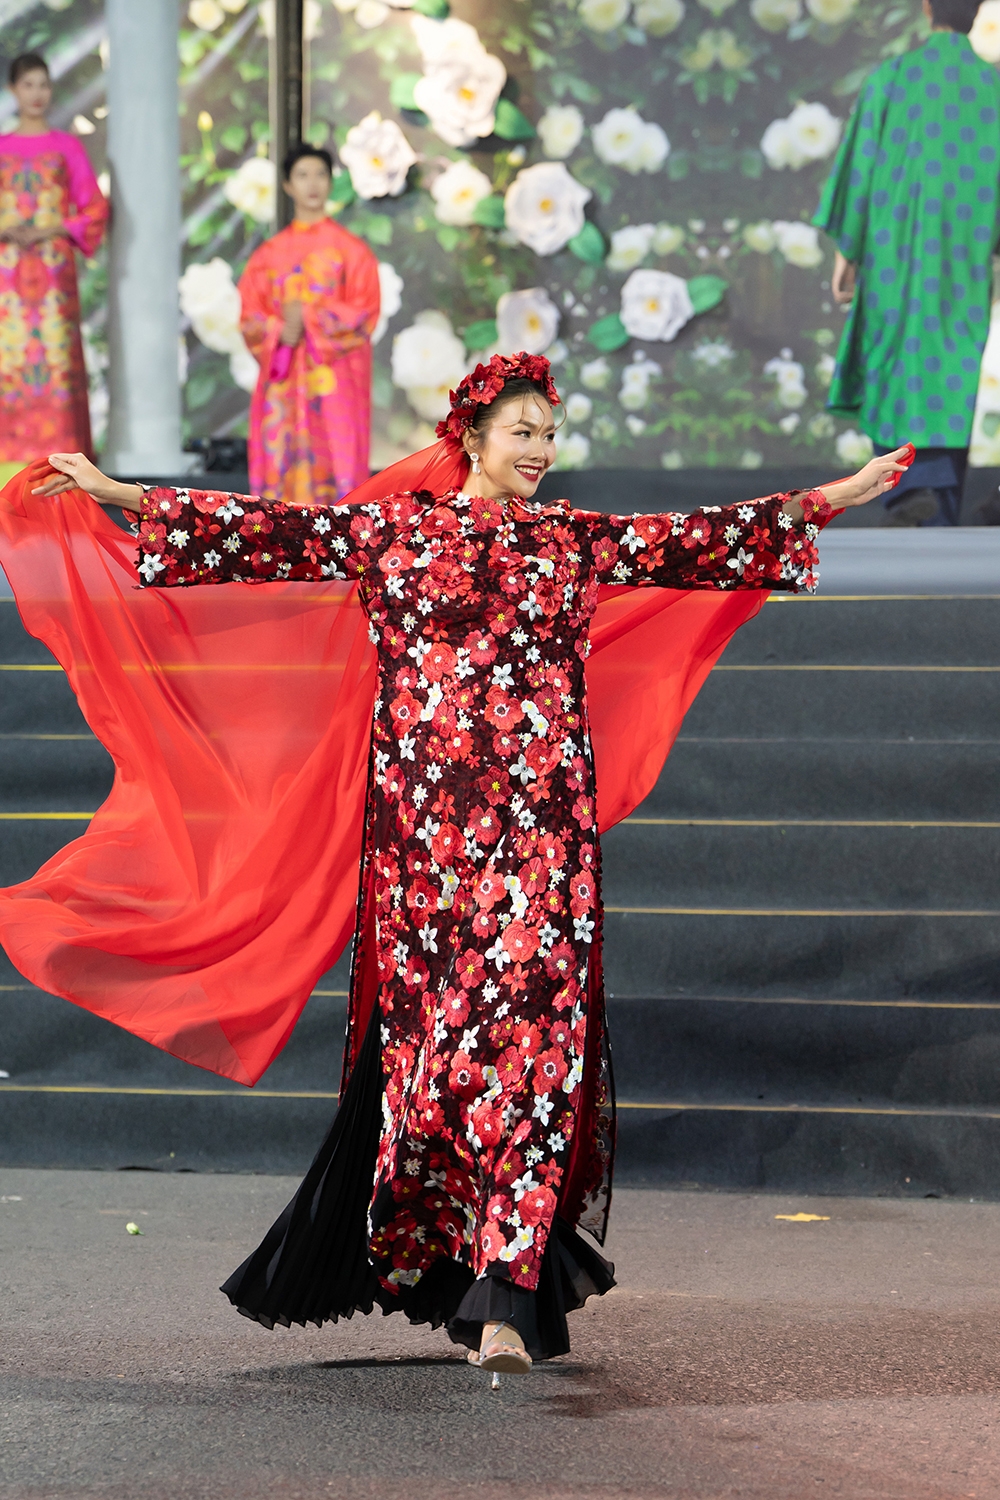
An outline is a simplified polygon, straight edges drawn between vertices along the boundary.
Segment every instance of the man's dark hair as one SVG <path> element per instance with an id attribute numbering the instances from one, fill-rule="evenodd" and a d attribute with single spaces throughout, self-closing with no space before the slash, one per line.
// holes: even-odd
<path id="1" fill-rule="evenodd" d="M 958 33 L 968 34 L 972 28 L 982 0 L 929 0 L 933 18 L 933 24 L 937 27 L 946 27 Z"/>
<path id="2" fill-rule="evenodd" d="M 314 146 L 308 143 L 298 143 L 290 148 L 283 159 L 282 168 L 283 181 L 288 181 L 294 165 L 301 160 L 313 157 L 323 162 L 329 175 L 333 176 L 333 160 L 331 154 L 326 149 Z"/>
<path id="3" fill-rule="evenodd" d="M 15 86 L 23 75 L 33 71 L 42 70 L 48 77 L 49 69 L 45 59 L 39 53 L 29 52 L 18 56 L 10 63 L 8 73 L 8 82 L 11 87 Z"/>

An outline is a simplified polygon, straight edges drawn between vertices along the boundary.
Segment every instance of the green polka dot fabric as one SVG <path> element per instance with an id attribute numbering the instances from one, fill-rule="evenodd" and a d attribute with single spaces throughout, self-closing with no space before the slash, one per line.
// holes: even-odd
<path id="1" fill-rule="evenodd" d="M 920 48 L 885 63 L 869 78 L 849 123 L 814 223 L 831 235 L 844 255 L 858 266 L 858 288 L 842 337 L 827 409 L 854 418 L 875 442 L 891 447 L 910 441 L 920 448 L 969 446 L 982 354 L 989 328 L 993 253 L 1000 235 L 1000 74 L 976 55 L 965 35 L 935 32 Z"/>

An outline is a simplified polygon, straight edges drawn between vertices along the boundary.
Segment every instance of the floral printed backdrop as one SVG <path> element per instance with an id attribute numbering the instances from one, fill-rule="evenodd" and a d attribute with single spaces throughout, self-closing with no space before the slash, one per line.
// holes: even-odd
<path id="1" fill-rule="evenodd" d="M 566 467 L 755 467 L 810 456 L 849 463 L 866 455 L 868 440 L 822 409 L 843 317 L 828 295 L 833 247 L 808 224 L 861 82 L 882 59 L 917 44 L 925 32 L 915 0 L 415 0 L 305 0 L 310 69 L 310 138 L 337 155 L 331 210 L 375 248 L 382 264 L 383 312 L 376 349 L 374 462 L 380 465 L 427 441 L 452 387 L 483 351 L 548 351 L 567 402 L 560 461 Z M 249 252 L 271 231 L 276 177 L 268 155 L 268 33 L 273 27 L 273 0 L 187 0 L 179 7 L 184 209 L 180 365 L 188 437 L 242 433 L 256 367 L 239 334 L 236 282 Z M 85 136 L 98 171 L 104 168 L 103 8 L 94 0 L 6 0 L 0 7 L 5 54 L 41 46 L 56 74 L 56 122 Z M 103 260 L 99 256 L 84 272 L 86 336 L 97 429 L 106 415 Z M 1000 465 L 1000 320 L 987 348 L 973 462 Z M 985 0 L 972 40 L 983 57 L 1000 62 L 1000 0 Z"/>

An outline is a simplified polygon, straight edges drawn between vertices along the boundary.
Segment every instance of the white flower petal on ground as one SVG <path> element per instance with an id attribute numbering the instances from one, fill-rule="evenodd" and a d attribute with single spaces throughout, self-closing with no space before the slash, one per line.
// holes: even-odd
<path id="1" fill-rule="evenodd" d="M 544 288 L 537 287 L 504 294 L 498 300 L 496 311 L 499 352 L 509 354 L 524 351 L 530 354 L 542 354 L 553 342 L 557 334 L 560 316 L 557 308 Z"/>
<path id="2" fill-rule="evenodd" d="M 253 156 L 244 161 L 225 183 L 224 195 L 229 202 L 260 224 L 273 220 L 275 213 L 277 180 L 275 164 L 265 157 Z"/>
<path id="3" fill-rule="evenodd" d="M 768 254 L 776 248 L 777 240 L 773 225 L 770 221 L 763 220 L 755 224 L 746 226 L 743 232 L 744 242 L 754 251 L 761 254 Z"/>
<path id="4" fill-rule="evenodd" d="M 565 409 L 567 421 L 576 424 L 584 422 L 590 419 L 593 409 L 593 403 L 590 397 L 581 392 L 574 392 L 569 395 L 565 402 Z"/>
<path id="5" fill-rule="evenodd" d="M 610 363 L 603 355 L 584 364 L 581 368 L 580 375 L 581 382 L 588 390 L 600 390 L 605 389 L 609 382 L 612 372 Z"/>
<path id="6" fill-rule="evenodd" d="M 584 433 L 574 432 L 558 443 L 556 460 L 554 467 L 562 470 L 583 468 L 590 456 L 591 444 L 589 439 Z"/>
<path id="7" fill-rule="evenodd" d="M 507 77 L 505 65 L 483 47 L 474 28 L 453 18 L 437 22 L 417 14 L 412 20 L 424 55 L 425 73 L 414 87 L 414 102 L 426 114 L 435 133 L 450 146 L 463 147 L 492 134 L 495 122 L 495 107 Z M 430 36 L 430 27 L 446 35 Z M 426 49 L 421 38 L 428 39 Z"/>
<path id="8" fill-rule="evenodd" d="M 990 64 L 1000 63 L 1000 0 L 984 0 L 978 11 L 969 36 L 970 43 L 979 57 Z"/>
<path id="9" fill-rule="evenodd" d="M 449 408 L 449 392 L 456 387 L 466 372 L 467 363 L 463 344 L 454 333 L 447 317 L 438 311 L 428 311 L 419 315 L 413 324 L 395 336 L 392 347 L 391 366 L 393 383 L 405 391 L 410 404 L 419 415 L 432 422 L 446 415 Z"/>
<path id="10" fill-rule="evenodd" d="M 505 195 L 505 214 L 507 228 L 518 240 L 542 256 L 555 254 L 584 227 L 584 205 L 591 199 L 592 193 L 575 180 L 561 162 L 541 162 L 520 171 Z"/>
<path id="11" fill-rule="evenodd" d="M 389 262 L 379 262 L 380 304 L 379 316 L 371 337 L 372 345 L 379 343 L 386 331 L 389 321 L 401 309 L 404 284 L 403 279 Z"/>
<path id="12" fill-rule="evenodd" d="M 435 204 L 435 213 L 438 220 L 443 223 L 456 226 L 466 226 L 472 223 L 476 205 L 492 192 L 492 184 L 489 178 L 465 157 L 451 163 L 431 184 L 430 191 Z"/>
<path id="13" fill-rule="evenodd" d="M 861 433 L 854 429 L 847 429 L 840 434 L 835 445 L 838 458 L 844 463 L 855 468 L 862 468 L 873 456 L 874 446 L 871 438 L 866 434 Z"/>
<path id="14" fill-rule="evenodd" d="M 394 121 L 384 120 L 378 111 L 372 111 L 357 125 L 350 129 L 339 155 L 350 175 L 353 188 L 360 198 L 367 199 L 399 195 L 405 190 L 408 170 L 418 158 L 400 128 Z"/>
<path id="15" fill-rule="evenodd" d="M 635 109 L 631 107 L 610 109 L 591 132 L 596 154 L 607 164 L 619 166 L 634 174 L 643 171 L 652 172 L 658 170 L 669 153 L 670 145 L 667 136 L 659 125 L 644 121 Z"/>
<path id="16" fill-rule="evenodd" d="M 825 24 L 832 25 L 837 25 L 848 19 L 857 8 L 859 0 L 806 0 L 807 9 L 814 18 Z"/>
<path id="17" fill-rule="evenodd" d="M 631 271 L 643 261 L 651 249 L 656 231 L 652 224 L 626 226 L 614 232 L 611 237 L 611 247 L 606 262 L 607 267 L 614 271 Z"/>
<path id="18" fill-rule="evenodd" d="M 683 246 L 686 237 L 684 229 L 665 222 L 655 226 L 652 247 L 655 254 L 659 256 L 666 256 L 675 252 Z"/>
<path id="19" fill-rule="evenodd" d="M 191 0 L 187 10 L 188 18 L 194 26 L 201 30 L 210 32 L 219 28 L 225 22 L 225 12 L 217 0 Z"/>
<path id="20" fill-rule="evenodd" d="M 809 162 L 820 160 L 829 156 L 839 144 L 842 122 L 823 103 L 798 103 L 788 118 L 773 121 L 768 127 L 761 141 L 761 149 L 769 165 L 776 170 L 790 169 L 798 170 Z"/>
<path id="21" fill-rule="evenodd" d="M 256 360 L 242 339 L 239 347 L 231 353 L 229 363 L 230 373 L 236 385 L 245 391 L 252 393 L 256 387 L 259 374 L 259 367 Z"/>
<path id="22" fill-rule="evenodd" d="M 646 340 L 671 341 L 685 324 L 694 316 L 694 310 L 685 280 L 671 273 L 648 269 L 633 271 L 623 286 L 621 296 L 621 320 L 630 337 Z"/>
<path id="23" fill-rule="evenodd" d="M 585 129 L 583 116 L 575 105 L 551 105 L 538 121 L 537 129 L 543 152 L 550 159 L 564 159 L 570 156 L 579 144 Z"/>
<path id="24" fill-rule="evenodd" d="M 596 32 L 605 33 L 615 29 L 624 23 L 628 17 L 630 6 L 630 0 L 581 0 L 578 13 L 583 25 Z"/>
<path id="25" fill-rule="evenodd" d="M 633 14 L 635 25 L 649 34 L 657 37 L 666 35 L 674 31 L 681 23 L 684 17 L 686 8 L 683 0 L 637 0 Z"/>
<path id="26" fill-rule="evenodd" d="M 241 303 L 230 265 L 219 256 L 206 263 L 189 265 L 179 281 L 180 305 L 182 313 L 190 319 L 196 336 L 207 347 L 217 352 L 232 354 L 243 344 L 240 328 Z"/>
<path id="27" fill-rule="evenodd" d="M 787 262 L 802 268 L 813 269 L 822 263 L 823 253 L 817 228 L 801 221 L 789 221 L 775 220 L 772 227 L 778 250 Z"/>
<path id="28" fill-rule="evenodd" d="M 802 18 L 802 0 L 751 0 L 750 11 L 753 20 L 764 29 L 771 32 L 782 32 Z"/>

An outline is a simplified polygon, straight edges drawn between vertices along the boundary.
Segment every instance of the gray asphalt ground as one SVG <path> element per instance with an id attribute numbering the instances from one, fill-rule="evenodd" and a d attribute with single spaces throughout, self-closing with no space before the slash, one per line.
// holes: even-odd
<path id="1" fill-rule="evenodd" d="M 294 1188 L 294 1180 L 274 1177 L 4 1170 L 0 1174 L 0 1488 L 4 1500 L 99 1496 L 149 1500 L 473 1500 L 610 1500 L 614 1497 L 774 1500 L 833 1495 L 854 1500 L 991 1500 L 1000 1495 L 1000 1205 L 916 1200 L 814 1199 L 623 1190 L 616 1195 L 609 1249 L 618 1266 L 620 1288 L 571 1318 L 574 1352 L 492 1392 L 443 1335 L 382 1316 L 316 1329 L 267 1332 L 237 1316 L 215 1288 L 257 1240 Z M 775 1216 L 803 1212 L 830 1216 L 824 1222 L 787 1222 Z"/>

